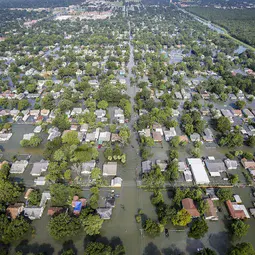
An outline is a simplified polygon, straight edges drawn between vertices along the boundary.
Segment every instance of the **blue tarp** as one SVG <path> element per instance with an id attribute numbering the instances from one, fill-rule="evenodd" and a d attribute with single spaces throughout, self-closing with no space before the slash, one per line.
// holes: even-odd
<path id="1" fill-rule="evenodd" d="M 75 204 L 74 211 L 81 211 L 82 207 L 82 202 L 78 201 L 76 201 Z"/>

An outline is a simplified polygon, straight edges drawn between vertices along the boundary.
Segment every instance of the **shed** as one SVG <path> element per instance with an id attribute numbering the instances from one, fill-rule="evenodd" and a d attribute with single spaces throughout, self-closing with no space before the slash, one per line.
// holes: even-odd
<path id="1" fill-rule="evenodd" d="M 122 180 L 123 182 L 122 178 L 118 177 L 116 177 L 112 179 L 111 182 L 111 187 L 121 187 L 122 185 Z"/>

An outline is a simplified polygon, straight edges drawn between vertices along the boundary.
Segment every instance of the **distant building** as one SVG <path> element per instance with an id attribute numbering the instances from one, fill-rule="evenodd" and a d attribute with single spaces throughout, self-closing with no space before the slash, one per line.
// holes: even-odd
<path id="1" fill-rule="evenodd" d="M 197 209 L 194 203 L 193 199 L 189 198 L 186 198 L 182 200 L 182 207 L 187 210 L 190 215 L 194 218 L 200 217 L 200 214 Z"/>
<path id="2" fill-rule="evenodd" d="M 242 205 L 232 202 L 229 200 L 225 202 L 227 203 L 226 204 L 231 217 L 234 219 L 243 219 L 250 218 L 250 217 L 247 210 L 246 209 L 244 205 Z"/>

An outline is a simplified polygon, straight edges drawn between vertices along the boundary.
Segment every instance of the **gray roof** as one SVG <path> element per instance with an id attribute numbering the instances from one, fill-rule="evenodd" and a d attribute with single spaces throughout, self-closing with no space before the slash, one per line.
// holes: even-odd
<path id="1" fill-rule="evenodd" d="M 100 132 L 99 139 L 101 142 L 106 142 L 110 141 L 111 137 L 111 133 L 107 131 L 105 132 Z"/>
<path id="2" fill-rule="evenodd" d="M 42 174 L 41 173 L 47 170 L 49 163 L 50 162 L 45 161 L 47 162 L 37 162 L 33 164 L 33 167 L 30 173 L 30 174 L 34 176 L 38 176 Z"/>
<path id="3" fill-rule="evenodd" d="M 25 170 L 26 166 L 28 165 L 28 161 L 24 160 L 19 160 L 21 161 L 17 161 L 12 164 L 10 171 L 10 173 L 17 173 L 22 174 Z"/>
<path id="4" fill-rule="evenodd" d="M 103 175 L 110 176 L 108 175 L 112 176 L 115 176 L 117 173 L 117 162 L 107 162 L 109 163 L 105 163 L 103 166 Z"/>
<path id="5" fill-rule="evenodd" d="M 209 172 L 222 172 L 226 170 L 225 165 L 221 160 L 206 160 L 204 161 L 207 168 Z"/>
<path id="6" fill-rule="evenodd" d="M 30 219 L 32 220 L 36 219 L 40 219 L 42 215 L 44 208 L 42 207 L 25 207 L 24 210 L 24 215 Z"/>
<path id="7" fill-rule="evenodd" d="M 145 173 L 150 172 L 152 168 L 152 162 L 148 160 L 147 161 L 143 161 L 142 164 L 142 172 Z"/>
<path id="8" fill-rule="evenodd" d="M 226 164 L 227 169 L 236 169 L 238 165 L 237 161 L 235 160 L 226 159 L 225 161 L 224 159 L 225 166 Z"/>
<path id="9" fill-rule="evenodd" d="M 82 169 L 81 173 L 84 174 L 90 174 L 91 170 L 94 168 L 95 168 L 96 163 L 95 160 L 91 160 L 91 161 L 83 163 L 82 164 Z"/>
<path id="10" fill-rule="evenodd" d="M 99 214 L 102 219 L 110 219 L 112 214 L 112 207 L 105 207 L 103 208 L 97 208 L 96 210 L 98 214 Z"/>

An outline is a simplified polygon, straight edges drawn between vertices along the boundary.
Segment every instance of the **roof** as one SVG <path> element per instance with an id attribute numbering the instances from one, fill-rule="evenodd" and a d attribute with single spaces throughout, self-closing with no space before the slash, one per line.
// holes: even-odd
<path id="1" fill-rule="evenodd" d="M 46 213 L 50 216 L 54 216 L 53 215 L 62 211 L 64 209 L 61 207 L 51 207 L 48 209 L 48 213 Z"/>
<path id="2" fill-rule="evenodd" d="M 243 210 L 234 210 L 238 208 L 234 208 L 232 203 L 229 199 L 227 202 L 226 200 L 226 204 L 227 206 L 231 217 L 235 219 L 245 219 L 245 215 Z"/>
<path id="3" fill-rule="evenodd" d="M 99 139 L 99 141 L 103 142 L 107 142 L 110 141 L 111 137 L 111 133 L 107 131 L 103 132 L 100 132 Z"/>
<path id="4" fill-rule="evenodd" d="M 234 195 L 234 198 L 237 203 L 242 203 L 242 201 L 239 195 Z"/>
<path id="5" fill-rule="evenodd" d="M 249 161 L 245 158 L 244 158 L 240 160 L 242 161 L 241 162 L 244 168 L 246 169 L 250 168 L 251 169 L 255 169 L 255 161 Z"/>
<path id="6" fill-rule="evenodd" d="M 207 168 L 209 172 L 222 172 L 226 170 L 225 165 L 221 160 L 206 160 L 204 161 Z"/>
<path id="7" fill-rule="evenodd" d="M 208 217 L 212 217 L 216 218 L 218 217 L 217 215 L 217 211 L 214 205 L 212 200 L 209 198 L 205 200 L 207 202 L 208 206 L 208 208 L 205 212 L 205 216 Z"/>
<path id="8" fill-rule="evenodd" d="M 183 208 L 187 210 L 189 214 L 193 217 L 200 217 L 200 214 L 197 209 L 194 203 L 193 199 L 190 198 L 186 198 L 182 200 L 182 204 Z"/>
<path id="9" fill-rule="evenodd" d="M 95 160 L 93 160 L 86 162 L 82 163 L 82 169 L 81 173 L 84 174 L 90 174 L 91 170 L 94 168 L 95 168 L 96 163 Z"/>
<path id="10" fill-rule="evenodd" d="M 28 165 L 28 161 L 24 160 L 19 160 L 21 161 L 17 161 L 12 164 L 10 171 L 10 173 L 15 173 L 22 174 L 25 170 L 26 166 Z"/>
<path id="11" fill-rule="evenodd" d="M 101 208 L 97 208 L 96 210 L 98 214 L 99 214 L 102 219 L 110 219 L 112 214 L 112 208 L 110 207 L 107 208 L 105 207 Z"/>
<path id="12" fill-rule="evenodd" d="M 122 180 L 123 182 L 122 178 L 118 177 L 116 177 L 112 179 L 111 182 L 111 186 L 121 186 L 122 184 Z"/>
<path id="13" fill-rule="evenodd" d="M 30 173 L 33 176 L 40 176 L 42 172 L 46 171 L 48 167 L 49 163 L 50 162 L 37 162 L 33 164 L 33 167 Z"/>
<path id="14" fill-rule="evenodd" d="M 147 161 L 143 161 L 142 164 L 142 172 L 145 173 L 150 172 L 152 167 L 152 162 L 148 160 Z"/>
<path id="15" fill-rule="evenodd" d="M 115 176 L 117 173 L 117 162 L 107 162 L 109 163 L 105 163 L 103 166 L 103 175 L 105 175 L 110 176 L 108 175 Z"/>
<path id="16" fill-rule="evenodd" d="M 42 207 L 25 207 L 24 210 L 24 215 L 30 219 L 32 220 L 36 219 L 40 219 L 42 215 L 44 208 Z"/>
<path id="17" fill-rule="evenodd" d="M 152 133 L 154 141 L 162 141 L 162 137 L 160 132 L 154 132 Z"/>
<path id="18" fill-rule="evenodd" d="M 206 172 L 205 168 L 201 159 L 197 158 L 188 158 L 187 160 L 192 172 L 194 179 L 197 184 L 209 184 L 210 182 L 210 181 Z"/>
<path id="19" fill-rule="evenodd" d="M 82 208 L 82 202 L 80 201 L 75 201 L 71 204 L 73 205 L 73 209 L 74 213 L 80 213 L 80 212 Z"/>
<path id="20" fill-rule="evenodd" d="M 190 182 L 194 179 L 192 179 L 192 175 L 191 171 L 187 170 L 186 170 L 183 172 L 184 176 L 186 182 Z"/>
<path id="21" fill-rule="evenodd" d="M 15 219 L 24 209 L 24 203 L 16 203 L 13 205 L 11 205 L 7 207 L 6 211 L 7 215 L 8 215 L 13 219 Z"/>
<path id="22" fill-rule="evenodd" d="M 224 159 L 225 166 L 226 164 L 227 169 L 236 169 L 238 165 L 237 161 L 235 160 L 226 159 L 225 161 Z"/>

